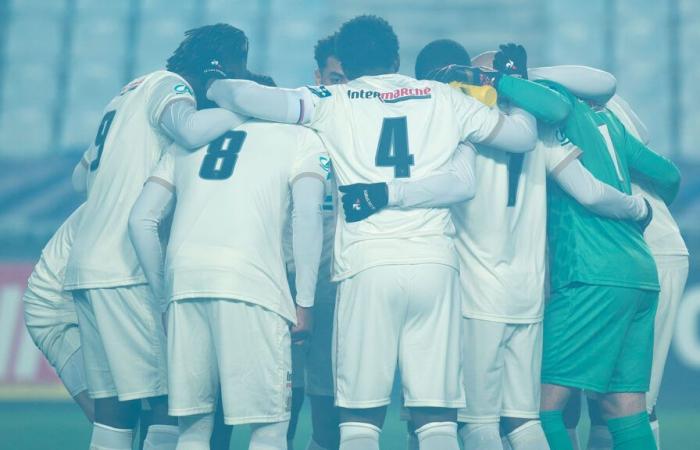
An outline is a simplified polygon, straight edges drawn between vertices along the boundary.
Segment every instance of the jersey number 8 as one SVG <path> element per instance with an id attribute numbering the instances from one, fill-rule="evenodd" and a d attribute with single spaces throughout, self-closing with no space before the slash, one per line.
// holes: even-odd
<path id="1" fill-rule="evenodd" d="M 229 131 L 217 139 L 211 142 L 207 147 L 206 154 L 203 159 L 199 174 L 202 179 L 215 180 L 223 180 L 229 178 L 233 172 L 240 152 L 243 144 L 246 138 L 247 133 L 242 131 Z"/>

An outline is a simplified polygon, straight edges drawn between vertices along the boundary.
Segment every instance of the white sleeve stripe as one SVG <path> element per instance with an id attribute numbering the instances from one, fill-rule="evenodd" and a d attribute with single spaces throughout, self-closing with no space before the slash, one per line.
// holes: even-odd
<path id="1" fill-rule="evenodd" d="M 161 178 L 154 176 L 150 176 L 146 181 L 146 183 L 151 182 L 153 182 L 162 186 L 174 193 L 175 193 L 175 189 L 173 185 L 169 182 Z"/>
<path id="2" fill-rule="evenodd" d="M 300 98 L 299 101 L 299 107 L 300 111 L 299 114 L 299 118 L 297 122 L 297 124 L 302 124 L 304 120 L 305 116 L 304 115 L 304 102 L 303 98 Z"/>
<path id="3" fill-rule="evenodd" d="M 578 148 L 570 152 L 566 157 L 556 164 L 554 168 L 551 170 L 550 174 L 555 175 L 559 174 L 563 169 L 580 156 L 583 152 Z"/>
<path id="4" fill-rule="evenodd" d="M 303 172 L 297 175 L 291 180 L 290 185 L 294 184 L 297 181 L 302 178 L 309 177 L 313 177 L 319 179 L 321 182 L 325 183 L 325 178 L 321 175 L 317 173 L 313 172 L 310 172 L 306 171 L 308 172 Z"/>

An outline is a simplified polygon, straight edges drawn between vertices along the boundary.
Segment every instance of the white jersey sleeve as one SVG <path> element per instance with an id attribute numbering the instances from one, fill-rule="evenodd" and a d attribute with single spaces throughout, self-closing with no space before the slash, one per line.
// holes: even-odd
<path id="1" fill-rule="evenodd" d="M 174 192 L 175 174 L 175 166 L 174 157 L 171 151 L 165 152 L 152 173 L 148 178 L 147 181 L 160 184 Z"/>
<path id="2" fill-rule="evenodd" d="M 502 114 L 497 107 L 489 107 L 485 105 L 473 98 L 465 95 L 460 90 L 449 88 L 450 95 L 457 118 L 460 129 L 459 131 L 463 141 L 468 140 L 475 143 L 479 143 L 484 141 L 491 137 L 497 129 L 503 118 Z"/>
<path id="3" fill-rule="evenodd" d="M 196 106 L 196 101 L 191 87 L 185 82 L 183 78 L 170 72 L 169 74 L 159 78 L 159 80 L 151 86 L 147 93 L 147 113 L 150 124 L 154 127 L 160 127 L 160 122 L 161 116 L 168 105 L 176 101 L 184 100 L 190 102 Z"/>

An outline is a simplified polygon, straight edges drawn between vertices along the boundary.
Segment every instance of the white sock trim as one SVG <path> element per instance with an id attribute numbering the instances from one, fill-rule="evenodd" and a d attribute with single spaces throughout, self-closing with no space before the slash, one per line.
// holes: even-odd
<path id="1" fill-rule="evenodd" d="M 94 428 L 101 428 L 112 432 L 119 433 L 123 433 L 125 434 L 134 432 L 130 429 L 121 429 L 112 427 L 96 422 L 94 424 Z"/>

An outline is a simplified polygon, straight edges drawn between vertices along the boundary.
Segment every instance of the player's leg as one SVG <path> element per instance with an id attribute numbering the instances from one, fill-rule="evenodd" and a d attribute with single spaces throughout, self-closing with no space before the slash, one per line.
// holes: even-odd
<path id="1" fill-rule="evenodd" d="M 251 426 L 250 450 L 285 449 L 287 445 L 287 433 L 290 417 L 291 385 L 291 341 L 289 323 L 276 313 L 254 304 L 233 300 L 214 299 L 210 303 L 209 318 L 218 364 L 219 376 L 221 380 L 221 393 L 225 423 L 229 425 L 247 424 Z"/>
<path id="2" fill-rule="evenodd" d="M 656 260 L 660 286 L 659 300 L 655 319 L 654 340 L 654 347 L 651 378 L 649 391 L 647 395 L 647 411 L 650 416 L 651 425 L 659 448 L 661 448 L 659 434 L 659 425 L 656 415 L 655 407 L 657 401 L 666 362 L 680 303 L 688 276 L 688 256 L 656 256 Z"/>
<path id="3" fill-rule="evenodd" d="M 293 343 L 291 347 L 292 363 L 292 386 L 291 409 L 291 415 L 287 435 L 288 450 L 293 450 L 293 443 L 296 431 L 299 415 L 303 405 L 305 396 L 304 388 L 305 384 L 305 371 L 306 355 L 308 348 L 306 341 L 302 343 Z"/>
<path id="4" fill-rule="evenodd" d="M 333 344 L 335 354 L 334 361 L 335 369 L 336 403 L 340 408 L 340 450 L 378 450 L 379 434 L 390 398 L 398 356 L 399 338 L 407 310 L 407 300 L 404 294 L 401 273 L 405 266 L 380 266 L 365 270 L 341 282 L 338 288 Z"/>
<path id="5" fill-rule="evenodd" d="M 502 446 L 499 425 L 502 407 L 504 380 L 504 349 L 507 324 L 477 319 L 463 318 L 462 323 L 463 384 L 468 400 L 466 407 L 459 411 L 460 428 L 459 433 L 463 448 L 467 450 L 483 449 L 488 450 L 501 450 Z"/>
<path id="6" fill-rule="evenodd" d="M 223 407 L 221 396 L 219 394 L 215 413 L 213 430 L 210 442 L 211 450 L 228 450 L 230 446 L 231 435 L 233 430 L 233 427 L 224 423 Z"/>
<path id="7" fill-rule="evenodd" d="M 167 338 L 168 344 L 168 365 L 169 415 L 178 417 L 179 427 L 178 450 L 191 450 L 208 449 L 214 425 L 214 412 L 218 398 L 219 380 L 217 366 L 217 359 L 209 324 L 210 304 L 214 301 L 209 299 L 190 299 L 172 302 L 167 310 L 168 332 Z"/>
<path id="8" fill-rule="evenodd" d="M 604 419 L 600 404 L 600 395 L 591 395 L 586 397 L 588 406 L 588 412 L 591 424 L 589 432 L 588 444 L 587 445 L 588 450 L 611 450 L 613 447 L 613 441 L 605 419 Z"/>
<path id="9" fill-rule="evenodd" d="M 659 292 L 618 288 L 615 300 L 634 312 L 632 320 L 628 322 L 625 334 L 622 337 L 623 347 L 619 353 L 609 385 L 608 393 L 600 397 L 601 412 L 607 423 L 613 438 L 613 449 L 618 450 L 656 450 L 656 445 L 647 414 L 645 393 L 649 387 L 651 372 L 654 337 L 654 322 Z"/>
<path id="10" fill-rule="evenodd" d="M 137 400 L 121 402 L 117 399 L 117 389 L 114 382 L 102 337 L 99 330 L 95 311 L 93 307 L 92 291 L 76 291 L 74 295 L 74 301 L 79 324 L 80 335 L 85 367 L 85 373 L 89 396 L 94 399 L 95 409 L 95 421 L 93 427 L 90 447 L 98 450 L 107 449 L 130 450 L 133 438 L 133 429 L 136 425 L 140 406 Z"/>
<path id="11" fill-rule="evenodd" d="M 503 396 L 501 426 L 504 435 L 508 437 L 510 445 L 513 450 L 540 450 L 549 448 L 539 417 L 540 389 L 542 349 L 542 322 L 530 324 L 509 325 L 504 352 L 504 367 Z"/>
<path id="12" fill-rule="evenodd" d="M 459 450 L 457 431 L 457 410 L 465 406 L 464 388 L 462 384 L 461 343 L 461 312 L 459 279 L 457 271 L 451 267 L 435 264 L 404 266 L 399 276 L 409 302 L 399 341 L 399 362 L 405 404 L 410 410 L 421 450 Z"/>
<path id="13" fill-rule="evenodd" d="M 573 446 L 574 450 L 580 450 L 580 440 L 578 436 L 577 429 L 580 420 L 582 403 L 581 405 L 582 393 L 577 393 L 579 394 L 572 395 L 563 412 L 563 417 L 566 428 Z"/>
<path id="14" fill-rule="evenodd" d="M 306 366 L 306 392 L 310 402 L 312 423 L 312 435 L 307 450 L 337 450 L 339 445 L 339 413 L 334 403 L 334 393 L 332 363 L 332 343 L 335 302 L 335 285 L 329 285 L 329 291 L 324 293 L 322 289 L 317 290 L 317 301 L 314 307 L 314 317 L 313 332 L 310 340 Z"/>

